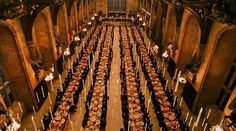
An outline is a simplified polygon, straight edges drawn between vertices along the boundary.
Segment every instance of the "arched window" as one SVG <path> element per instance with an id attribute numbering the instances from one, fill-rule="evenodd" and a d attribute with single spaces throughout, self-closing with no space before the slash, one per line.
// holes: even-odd
<path id="1" fill-rule="evenodd" d="M 126 14 L 126 6 L 127 0 L 108 0 L 108 13 L 109 15 L 113 15 L 118 14 L 118 15 L 122 14 Z"/>

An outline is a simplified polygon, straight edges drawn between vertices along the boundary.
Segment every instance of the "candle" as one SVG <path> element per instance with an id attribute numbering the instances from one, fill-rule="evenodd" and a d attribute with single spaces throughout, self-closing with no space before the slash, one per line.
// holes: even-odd
<path id="1" fill-rule="evenodd" d="M 37 129 L 34 118 L 32 115 L 31 120 L 33 125 L 34 131 L 37 131 Z"/>
<path id="2" fill-rule="evenodd" d="M 202 126 L 205 124 L 206 118 L 207 120 L 211 112 L 211 110 L 210 108 L 207 114 L 207 117 L 203 119 Z"/>
<path id="3" fill-rule="evenodd" d="M 223 117 L 220 122 L 220 126 L 221 126 L 224 120 L 224 117 Z"/>
<path id="4" fill-rule="evenodd" d="M 211 110 L 210 108 L 207 114 L 207 117 L 206 118 L 208 119 L 210 115 L 211 111 Z"/>
<path id="5" fill-rule="evenodd" d="M 37 92 L 36 91 L 36 96 L 38 104 L 40 102 L 39 97 Z"/>
<path id="6" fill-rule="evenodd" d="M 160 131 L 162 131 L 162 127 L 161 126 Z"/>
<path id="7" fill-rule="evenodd" d="M 34 106 L 32 107 L 33 109 L 33 111 L 36 116 L 36 111 Z"/>
<path id="8" fill-rule="evenodd" d="M 204 118 L 202 124 L 202 126 L 204 126 L 206 119 L 207 118 Z"/>
<path id="9" fill-rule="evenodd" d="M 195 127 L 194 124 L 191 131 L 194 131 Z"/>
<path id="10" fill-rule="evenodd" d="M 174 80 L 176 77 L 178 69 L 176 67 L 174 75 L 172 79 L 172 85 L 174 82 Z"/>
<path id="11" fill-rule="evenodd" d="M 48 91 L 49 103 L 51 106 L 52 104 L 52 102 L 50 93 Z"/>
<path id="12" fill-rule="evenodd" d="M 52 110 L 50 105 L 49 110 L 50 114 L 52 119 L 53 119 L 53 115 Z"/>
<path id="13" fill-rule="evenodd" d="M 148 124 L 146 123 L 145 127 L 145 131 L 147 131 L 147 128 Z"/>
<path id="14" fill-rule="evenodd" d="M 206 123 L 204 127 L 203 131 L 205 131 L 208 125 L 208 123 Z"/>
<path id="15" fill-rule="evenodd" d="M 18 102 L 18 105 L 20 109 L 20 112 L 23 113 L 23 110 L 20 102 Z"/>
<path id="16" fill-rule="evenodd" d="M 50 83 L 52 90 L 53 92 L 54 90 L 53 84 L 51 79 Z"/>
<path id="17" fill-rule="evenodd" d="M 190 127 L 190 126 L 192 122 L 193 117 L 191 115 L 190 121 L 188 126 Z"/>
<path id="18" fill-rule="evenodd" d="M 165 74 L 166 68 L 164 66 L 163 74 L 163 78 L 165 78 Z"/>
<path id="19" fill-rule="evenodd" d="M 8 131 L 9 129 L 6 122 L 4 122 L 4 124 L 7 130 Z"/>
<path id="20" fill-rule="evenodd" d="M 183 101 L 183 97 L 182 96 L 179 104 L 180 108 L 181 106 Z"/>
<path id="21" fill-rule="evenodd" d="M 72 73 L 74 73 L 73 64 L 73 60 L 71 63 L 71 67 Z"/>
<path id="22" fill-rule="evenodd" d="M 43 88 L 43 86 L 41 86 L 41 91 L 44 99 L 45 96 Z"/>
<path id="23" fill-rule="evenodd" d="M 41 118 L 41 124 L 44 131 L 45 129 L 45 127 L 42 119 Z"/>
<path id="24" fill-rule="evenodd" d="M 150 100 L 148 100 L 148 102 L 147 113 L 149 112 L 150 102 Z"/>
<path id="25" fill-rule="evenodd" d="M 19 116 L 19 113 L 17 113 L 17 118 L 20 123 L 21 121 L 21 120 Z"/>
<path id="26" fill-rule="evenodd" d="M 69 113 L 68 115 L 68 119 L 70 123 L 71 122 L 71 118 Z"/>
<path id="27" fill-rule="evenodd" d="M 181 72 L 180 70 L 177 78 L 177 81 L 175 86 L 175 90 L 173 91 L 177 92 L 179 83 L 179 80 L 181 76 Z"/>
<path id="28" fill-rule="evenodd" d="M 166 80 L 165 91 L 167 91 L 168 85 L 168 80 Z"/>
<path id="29" fill-rule="evenodd" d="M 173 107 L 175 107 L 176 102 L 177 98 L 177 96 L 174 97 Z"/>
<path id="30" fill-rule="evenodd" d="M 202 112 L 203 112 L 203 108 L 201 108 L 198 114 L 197 119 L 194 124 L 197 128 Z"/>
<path id="31" fill-rule="evenodd" d="M 74 131 L 73 126 L 73 121 L 71 121 L 71 125 L 72 131 Z"/>
<path id="32" fill-rule="evenodd" d="M 128 121 L 128 131 L 130 131 L 130 121 Z"/>
<path id="33" fill-rule="evenodd" d="M 59 73 L 59 82 L 62 93 L 63 92 L 63 88 L 61 76 Z"/>
<path id="34" fill-rule="evenodd" d="M 187 122 L 189 114 L 189 112 L 187 112 L 185 120 L 185 122 Z"/>
<path id="35" fill-rule="evenodd" d="M 76 58 L 79 58 L 78 51 L 77 45 L 75 49 L 76 54 Z"/>

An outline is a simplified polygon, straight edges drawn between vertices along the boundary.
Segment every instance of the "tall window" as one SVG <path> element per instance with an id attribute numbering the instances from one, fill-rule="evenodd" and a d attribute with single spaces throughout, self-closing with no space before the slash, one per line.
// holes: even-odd
<path id="1" fill-rule="evenodd" d="M 108 0 L 108 13 L 111 14 L 122 14 L 126 13 L 126 0 Z"/>

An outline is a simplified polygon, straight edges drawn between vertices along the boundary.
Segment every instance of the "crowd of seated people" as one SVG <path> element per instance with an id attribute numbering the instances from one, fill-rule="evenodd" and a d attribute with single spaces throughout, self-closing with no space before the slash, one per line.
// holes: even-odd
<path id="1" fill-rule="evenodd" d="M 140 86 L 140 82 L 139 73 L 137 69 L 136 68 L 136 64 L 133 58 L 132 47 L 131 43 L 130 45 L 130 40 L 127 32 L 127 28 L 125 26 L 121 26 L 123 27 L 120 27 L 120 40 L 121 68 L 120 75 L 122 90 L 121 88 L 122 94 L 121 93 L 122 107 L 122 114 L 124 121 L 124 125 L 126 130 L 142 130 L 151 131 L 152 129 L 152 124 L 151 124 L 149 119 L 149 115 L 147 111 L 147 108 L 145 108 L 145 100 L 144 96 L 141 91 Z"/>
<path id="2" fill-rule="evenodd" d="M 78 102 L 79 97 L 80 93 L 83 89 L 83 81 L 85 80 L 89 70 L 89 63 L 88 58 L 96 49 L 98 41 L 98 36 L 101 35 L 101 26 L 98 26 L 92 33 L 93 35 L 90 34 L 89 39 L 90 39 L 89 43 L 85 44 L 85 48 L 81 51 L 79 56 L 73 64 L 73 71 L 71 68 L 68 72 L 63 84 L 63 91 L 59 90 L 57 90 L 56 102 L 55 103 L 53 107 L 53 109 L 48 112 L 48 116 L 44 114 L 43 121 L 46 130 L 62 130 L 64 127 L 65 122 L 68 116 L 68 114 L 76 111 L 76 105 Z"/>
<path id="3" fill-rule="evenodd" d="M 106 33 L 104 37 L 104 41 L 100 42 L 102 43 L 99 54 L 99 58 L 97 62 L 96 60 L 92 83 L 90 87 L 90 89 L 87 96 L 85 104 L 86 110 L 82 124 L 86 131 L 91 131 L 91 130 L 95 131 L 104 130 L 106 125 L 107 102 L 108 100 L 107 89 L 107 85 L 109 78 L 111 63 L 112 57 L 113 57 L 112 53 L 113 33 L 113 28 L 115 27 L 107 25 L 106 28 Z"/>
<path id="4" fill-rule="evenodd" d="M 134 36 L 137 44 L 136 45 L 136 52 L 138 53 L 142 67 L 148 87 L 152 95 L 152 101 L 154 106 L 154 110 L 158 119 L 159 123 L 159 125 L 164 131 L 171 130 L 181 130 L 188 131 L 189 129 L 186 123 L 180 119 L 181 115 L 181 110 L 183 109 L 177 109 L 175 104 L 174 103 L 173 91 L 168 91 L 164 89 L 165 85 L 165 80 L 162 76 L 160 72 L 157 68 L 154 58 L 148 52 L 143 42 L 143 38 L 140 36 L 140 32 L 136 27 L 132 27 L 133 33 L 132 35 Z M 177 103 L 176 100 L 175 103 Z"/>

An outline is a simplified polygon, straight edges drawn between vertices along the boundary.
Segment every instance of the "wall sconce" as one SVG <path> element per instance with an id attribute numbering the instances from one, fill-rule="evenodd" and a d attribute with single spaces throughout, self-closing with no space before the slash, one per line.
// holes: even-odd
<path id="1" fill-rule="evenodd" d="M 70 55 L 70 51 L 69 48 L 66 48 L 65 52 L 64 50 L 64 55 L 66 56 Z"/>
<path id="2" fill-rule="evenodd" d="M 138 19 L 140 16 L 138 13 L 137 15 Z"/>
<path id="3" fill-rule="evenodd" d="M 53 74 L 54 70 L 54 65 L 52 63 L 52 67 L 48 69 L 50 70 L 46 71 L 46 76 L 44 80 L 46 81 L 50 81 L 54 78 Z"/>
<path id="4" fill-rule="evenodd" d="M 223 127 L 220 126 L 222 125 L 215 125 L 217 126 L 213 126 L 211 130 L 212 131 L 224 131 Z"/>
<path id="5" fill-rule="evenodd" d="M 95 18 L 94 15 L 91 19 L 92 21 L 96 19 Z"/>
<path id="6" fill-rule="evenodd" d="M 74 41 L 78 42 L 79 40 L 80 42 L 80 39 L 78 35 L 77 34 L 74 38 Z"/>
<path id="7" fill-rule="evenodd" d="M 185 80 L 187 79 L 181 76 L 179 79 L 179 82 L 183 84 L 184 84 L 188 81 Z"/>
<path id="8" fill-rule="evenodd" d="M 142 25 L 144 28 L 146 25 L 145 21 Z"/>
<path id="9" fill-rule="evenodd" d="M 97 14 L 97 13 L 95 13 L 94 15 L 96 18 Z"/>
<path id="10" fill-rule="evenodd" d="M 90 26 L 92 23 L 90 22 L 86 23 Z M 86 31 L 87 31 L 87 30 L 86 29 Z"/>
<path id="11" fill-rule="evenodd" d="M 53 80 L 54 77 L 52 72 L 49 71 L 46 76 L 44 80 L 46 81 L 50 81 Z"/>
<path id="12" fill-rule="evenodd" d="M 162 55 L 163 58 L 167 58 L 169 56 L 166 50 Z"/>
<path id="13" fill-rule="evenodd" d="M 82 31 L 85 32 L 87 31 L 87 28 L 83 28 Z"/>
<path id="14" fill-rule="evenodd" d="M 142 21 L 143 20 L 141 16 L 139 19 L 139 21 Z"/>

